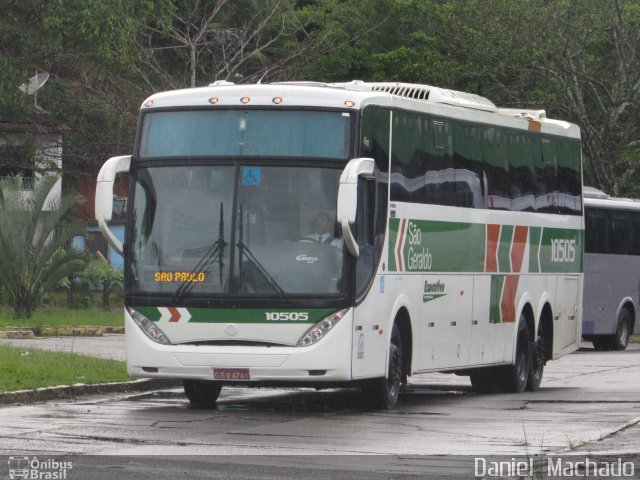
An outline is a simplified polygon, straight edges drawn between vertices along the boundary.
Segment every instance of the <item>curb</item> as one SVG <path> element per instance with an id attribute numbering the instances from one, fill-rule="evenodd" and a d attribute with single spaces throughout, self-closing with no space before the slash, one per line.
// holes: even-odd
<path id="1" fill-rule="evenodd" d="M 133 381 L 96 384 L 80 384 L 46 387 L 28 390 L 23 390 L 0 393 L 0 404 L 24 404 L 40 402 L 55 399 L 68 399 L 86 395 L 112 393 L 120 393 L 145 391 L 176 387 L 181 385 L 180 381 L 172 379 L 141 379 Z"/>
<path id="2" fill-rule="evenodd" d="M 0 339 L 26 339 L 35 338 L 33 330 L 29 329 L 18 329 L 14 330 L 10 330 L 0 331 Z"/>
<path id="3" fill-rule="evenodd" d="M 104 326 L 106 327 L 55 327 L 43 326 L 41 327 L 26 328 L 18 327 L 9 327 L 11 330 L 0 330 L 0 339 L 26 339 L 38 337 L 61 336 L 85 336 L 90 337 L 101 336 L 104 334 L 124 334 L 124 327 Z"/>

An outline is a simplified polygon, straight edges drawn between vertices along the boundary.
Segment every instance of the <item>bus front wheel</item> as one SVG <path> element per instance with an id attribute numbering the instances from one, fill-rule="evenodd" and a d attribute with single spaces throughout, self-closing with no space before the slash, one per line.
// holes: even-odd
<path id="1" fill-rule="evenodd" d="M 185 394 L 192 406 L 201 407 L 210 407 L 215 406 L 217 400 L 220 394 L 222 386 L 219 382 L 199 380 L 184 380 L 183 382 Z"/>
<path id="2" fill-rule="evenodd" d="M 366 401 L 375 408 L 390 410 L 394 408 L 397 402 L 402 382 L 403 374 L 403 353 L 402 338 L 398 326 L 394 325 L 391 336 L 389 350 L 389 358 L 388 373 L 387 377 L 371 380 L 364 384 L 362 391 Z"/>

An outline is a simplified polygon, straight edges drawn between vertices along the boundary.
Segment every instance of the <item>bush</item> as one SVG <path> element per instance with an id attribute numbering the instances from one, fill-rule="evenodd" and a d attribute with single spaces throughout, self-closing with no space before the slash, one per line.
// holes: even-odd
<path id="1" fill-rule="evenodd" d="M 106 311 L 110 310 L 110 296 L 114 289 L 122 288 L 124 284 L 124 277 L 123 272 L 115 268 L 105 261 L 101 259 L 97 259 L 90 262 L 82 274 L 83 279 L 88 285 L 101 291 L 102 295 L 102 308 Z"/>

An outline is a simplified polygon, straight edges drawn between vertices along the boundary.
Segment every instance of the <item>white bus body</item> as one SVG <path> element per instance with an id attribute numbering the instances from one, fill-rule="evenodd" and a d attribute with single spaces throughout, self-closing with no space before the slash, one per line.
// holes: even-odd
<path id="1" fill-rule="evenodd" d="M 535 390 L 539 387 L 545 362 L 577 350 L 581 336 L 583 223 L 581 190 L 580 131 L 574 124 L 545 118 L 544 112 L 499 109 L 483 97 L 424 85 L 353 82 L 340 84 L 292 83 L 238 86 L 222 81 L 207 87 L 154 94 L 143 103 L 134 155 L 110 159 L 101 170 L 96 197 L 96 217 L 109 243 L 125 251 L 126 286 L 125 317 L 128 372 L 134 377 L 183 378 L 187 395 L 193 403 L 215 403 L 222 385 L 232 383 L 325 386 L 358 385 L 379 406 L 391 409 L 407 376 L 423 372 L 451 371 L 470 376 L 474 389 L 483 392 Z M 111 191 L 116 173 L 126 171 L 132 174 L 124 248 L 110 233 Z M 331 244 L 308 240 L 319 215 L 331 218 Z"/>

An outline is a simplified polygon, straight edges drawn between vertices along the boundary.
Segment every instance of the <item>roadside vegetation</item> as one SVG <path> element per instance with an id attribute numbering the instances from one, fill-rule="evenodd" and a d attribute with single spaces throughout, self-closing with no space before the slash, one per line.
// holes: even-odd
<path id="1" fill-rule="evenodd" d="M 126 372 L 126 367 L 124 362 L 94 358 L 70 353 L 43 351 L 45 350 L 18 348 L 0 345 L 0 392 L 11 391 L 61 385 L 70 385 L 80 383 L 86 384 L 116 382 L 130 380 Z"/>
<path id="2" fill-rule="evenodd" d="M 119 327 L 123 326 L 123 314 L 122 310 L 104 311 L 99 309 L 77 310 L 62 308 L 44 308 L 37 310 L 31 318 L 27 321 L 15 319 L 10 308 L 0 307 L 0 330 L 10 327 L 28 327 L 36 329 L 47 326 L 53 327 L 108 326 Z"/>

